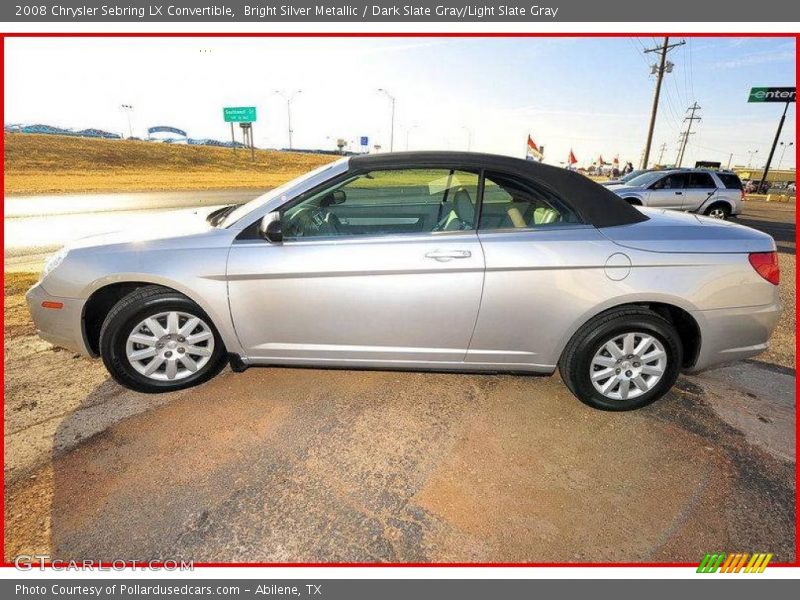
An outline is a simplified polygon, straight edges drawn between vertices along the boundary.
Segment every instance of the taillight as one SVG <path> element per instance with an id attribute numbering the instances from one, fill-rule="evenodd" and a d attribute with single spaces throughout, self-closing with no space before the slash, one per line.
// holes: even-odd
<path id="1" fill-rule="evenodd" d="M 777 252 L 771 252 L 749 253 L 749 262 L 758 274 L 774 285 L 778 285 L 780 281 L 780 273 Z"/>
<path id="2" fill-rule="evenodd" d="M 741 200 L 744 201 L 745 199 L 746 194 L 744 189 L 742 188 L 740 188 Z"/>

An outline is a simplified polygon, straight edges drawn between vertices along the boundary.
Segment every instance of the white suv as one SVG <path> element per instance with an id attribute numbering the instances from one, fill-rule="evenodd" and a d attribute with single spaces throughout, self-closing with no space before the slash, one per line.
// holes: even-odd
<path id="1" fill-rule="evenodd" d="M 741 181 L 735 173 L 727 171 L 712 171 L 705 169 L 672 169 L 674 170 L 652 171 L 644 173 L 623 184 L 613 184 L 606 187 L 632 204 L 658 208 L 663 208 L 693 212 L 723 219 L 738 215 L 742 211 L 743 187 Z"/>

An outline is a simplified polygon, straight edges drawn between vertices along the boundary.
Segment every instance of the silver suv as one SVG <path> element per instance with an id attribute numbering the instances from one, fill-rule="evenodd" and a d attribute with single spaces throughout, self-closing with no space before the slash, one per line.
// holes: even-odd
<path id="1" fill-rule="evenodd" d="M 720 219 L 725 219 L 739 214 L 742 210 L 743 188 L 741 181 L 735 173 L 727 171 L 712 171 L 705 169 L 675 169 L 646 172 L 622 184 L 611 184 L 606 187 L 631 204 L 652 207 L 679 210 L 697 213 Z"/>

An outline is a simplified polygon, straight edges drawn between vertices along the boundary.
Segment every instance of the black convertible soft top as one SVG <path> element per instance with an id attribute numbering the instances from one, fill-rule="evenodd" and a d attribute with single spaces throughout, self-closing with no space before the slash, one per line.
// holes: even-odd
<path id="1" fill-rule="evenodd" d="M 567 205 L 572 208 L 585 223 L 600 227 L 607 227 L 631 224 L 649 220 L 644 214 L 609 190 L 578 173 L 562 168 L 506 156 L 482 153 L 439 151 L 422 151 L 418 152 L 400 152 L 354 156 L 349 159 L 350 170 L 364 171 L 408 167 L 434 167 L 495 170 L 523 178 L 550 189 Z"/>

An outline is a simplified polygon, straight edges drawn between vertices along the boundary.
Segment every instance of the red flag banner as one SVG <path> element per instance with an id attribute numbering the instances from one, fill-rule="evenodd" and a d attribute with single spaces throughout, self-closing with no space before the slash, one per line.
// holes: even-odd
<path id="1" fill-rule="evenodd" d="M 526 158 L 531 159 L 536 159 L 541 161 L 543 157 L 543 154 L 541 150 L 529 134 L 527 141 L 527 147 Z"/>
<path id="2" fill-rule="evenodd" d="M 578 162 L 576 157 L 572 149 L 570 149 L 570 151 L 568 159 L 568 163 L 569 165 L 573 165 L 577 163 Z"/>

